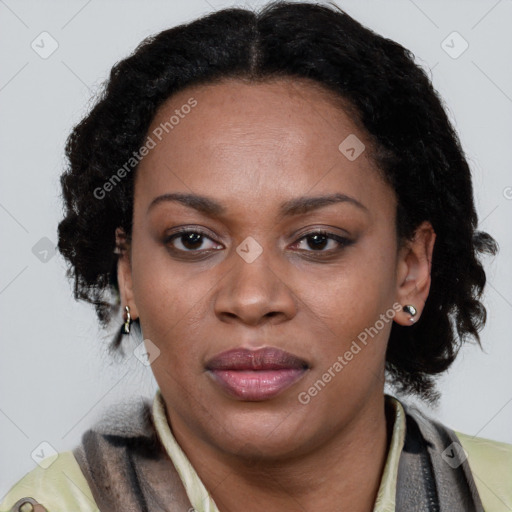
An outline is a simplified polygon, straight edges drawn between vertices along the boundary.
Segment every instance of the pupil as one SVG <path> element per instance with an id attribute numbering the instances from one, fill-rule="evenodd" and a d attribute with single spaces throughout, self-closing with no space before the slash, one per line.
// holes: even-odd
<path id="1" fill-rule="evenodd" d="M 315 241 L 313 245 L 309 244 L 311 248 L 323 248 L 325 245 L 326 240 L 326 236 L 317 234 L 315 235 L 311 235 L 308 240 L 314 239 Z M 323 239 L 320 241 L 319 243 L 319 239 Z"/>
<path id="2" fill-rule="evenodd" d="M 190 233 L 185 235 L 184 234 L 185 238 L 184 246 L 191 249 L 198 248 L 194 245 L 201 245 L 201 240 L 202 235 L 194 233 Z M 188 244 L 191 244 L 195 247 L 188 247 L 187 243 Z"/>

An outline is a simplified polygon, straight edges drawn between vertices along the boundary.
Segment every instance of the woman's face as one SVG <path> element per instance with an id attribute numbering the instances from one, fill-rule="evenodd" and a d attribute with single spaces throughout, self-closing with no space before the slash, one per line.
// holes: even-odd
<path id="1" fill-rule="evenodd" d="M 297 455 L 314 449 L 339 432 L 372 420 L 372 415 L 381 414 L 385 353 L 392 322 L 409 323 L 409 316 L 398 310 L 398 304 L 413 303 L 419 310 L 417 276 L 423 276 L 415 258 L 398 247 L 395 226 L 396 199 L 393 190 L 382 180 L 368 157 L 369 140 L 325 91 L 306 82 L 279 81 L 252 85 L 231 79 L 218 84 L 189 88 L 176 94 L 160 108 L 148 132 L 152 147 L 139 165 L 136 178 L 131 252 L 120 261 L 120 288 L 134 318 L 139 318 L 150 357 L 157 355 L 151 366 L 168 408 L 173 431 L 226 454 L 255 454 L 274 457 Z M 187 202 L 171 199 L 173 193 L 192 197 Z M 191 233 L 175 235 L 184 228 Z"/>

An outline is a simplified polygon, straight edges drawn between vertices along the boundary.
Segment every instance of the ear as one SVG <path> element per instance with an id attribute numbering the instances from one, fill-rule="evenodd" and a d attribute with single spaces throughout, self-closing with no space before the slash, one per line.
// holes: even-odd
<path id="1" fill-rule="evenodd" d="M 115 252 L 119 255 L 117 269 L 117 277 L 121 301 L 121 306 L 123 310 L 127 305 L 130 309 L 130 315 L 133 320 L 137 319 L 139 315 L 137 309 L 134 299 L 130 256 L 130 252 L 128 247 L 126 234 L 123 229 L 118 227 L 115 232 L 116 238 L 116 248 Z"/>
<path id="2" fill-rule="evenodd" d="M 394 320 L 401 325 L 411 325 L 419 319 L 422 312 L 429 293 L 431 281 L 431 267 L 433 251 L 436 235 L 430 222 L 424 221 L 416 230 L 413 239 L 406 241 L 399 251 L 397 267 L 397 300 L 402 306 L 411 305 L 416 309 L 417 313 L 413 316 L 408 312 L 401 310 L 397 313 Z"/>

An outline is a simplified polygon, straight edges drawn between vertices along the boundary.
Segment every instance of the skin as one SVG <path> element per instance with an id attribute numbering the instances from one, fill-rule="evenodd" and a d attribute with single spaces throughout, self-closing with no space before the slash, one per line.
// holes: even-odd
<path id="1" fill-rule="evenodd" d="M 245 510 L 350 510 L 354 512 L 372 510 L 385 464 L 392 424 L 386 414 L 383 394 L 385 355 L 391 321 L 307 404 L 300 404 L 298 394 L 309 389 L 350 346 L 353 340 L 396 303 L 415 305 L 419 318 L 430 288 L 430 264 L 435 237 L 431 224 L 423 222 L 412 241 L 399 245 L 396 233 L 396 197 L 391 187 L 382 179 L 369 155 L 370 139 L 327 90 L 306 80 L 284 80 L 254 84 L 233 80 L 187 88 L 171 97 L 157 112 L 148 135 L 193 96 L 198 105 L 173 128 L 141 162 L 136 173 L 132 239 L 119 260 L 118 275 L 123 307 L 128 304 L 133 318 L 140 318 L 143 335 L 161 350 L 151 367 L 166 403 L 168 419 L 174 435 L 222 512 Z M 223 351 L 241 346 L 254 349 L 267 346 L 281 348 L 307 361 L 310 367 L 303 378 L 278 396 L 261 402 L 240 401 L 225 395 L 204 370 L 206 361 Z M 365 207 L 344 201 L 287 218 L 279 218 L 279 205 L 293 198 L 336 193 L 353 197 Z M 177 202 L 163 201 L 149 208 L 155 197 L 172 192 L 203 194 L 221 203 L 227 210 L 220 216 L 213 218 Z M 352 162 L 337 147 L 349 134 L 355 134 L 368 148 Z M 256 240 L 264 251 L 250 264 L 235 251 L 248 236 Z M 181 237 L 165 241 L 178 227 L 198 227 L 208 235 L 193 244 Z M 320 246 L 304 235 L 322 229 L 353 241 L 344 247 L 329 238 Z M 392 320 L 410 326 L 410 315 L 400 310 Z M 123 245 L 123 232 L 118 230 L 118 242 Z"/>

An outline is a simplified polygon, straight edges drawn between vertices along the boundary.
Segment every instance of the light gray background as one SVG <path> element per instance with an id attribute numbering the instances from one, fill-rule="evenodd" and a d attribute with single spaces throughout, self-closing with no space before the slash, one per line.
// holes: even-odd
<path id="1" fill-rule="evenodd" d="M 45 1 L 0 0 L 0 161 L 1 165 L 0 218 L 1 231 L 0 320 L 2 355 L 0 362 L 0 495 L 36 464 L 30 454 L 45 440 L 59 452 L 73 448 L 83 433 L 109 405 L 137 395 L 152 397 L 156 387 L 151 371 L 133 356 L 122 363 L 107 359 L 105 350 L 109 337 L 98 329 L 92 307 L 74 302 L 61 256 L 48 253 L 43 263 L 45 237 L 50 248 L 57 243 L 56 228 L 61 216 L 59 177 L 64 165 L 63 145 L 72 125 L 80 120 L 113 64 L 128 55 L 144 37 L 233 3 L 211 0 L 167 1 Z M 512 173 L 510 169 L 512 136 L 512 69 L 509 55 L 512 48 L 512 0 L 473 1 L 376 1 L 338 0 L 338 4 L 363 24 L 411 49 L 421 65 L 431 70 L 433 81 L 448 106 L 474 174 L 475 193 L 481 228 L 491 233 L 500 243 L 501 253 L 487 264 L 489 283 L 485 298 L 490 320 L 482 333 L 484 352 L 474 345 L 465 347 L 451 371 L 439 381 L 443 396 L 439 407 L 428 412 L 458 431 L 512 443 L 512 347 L 509 323 L 512 312 Z M 46 59 L 41 58 L 30 45 L 45 30 L 58 42 L 58 49 Z M 455 60 L 440 45 L 455 30 L 469 43 L 469 48 Z M 461 49 L 462 39 L 447 39 L 453 53 Z M 38 258 L 32 250 L 37 243 L 41 244 Z M 245 5 L 262 5 L 255 1 Z"/>

